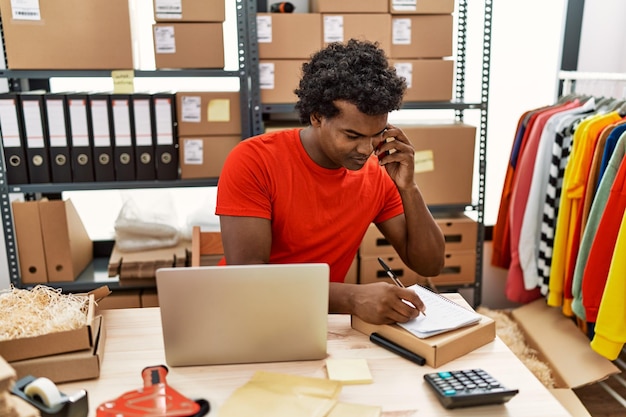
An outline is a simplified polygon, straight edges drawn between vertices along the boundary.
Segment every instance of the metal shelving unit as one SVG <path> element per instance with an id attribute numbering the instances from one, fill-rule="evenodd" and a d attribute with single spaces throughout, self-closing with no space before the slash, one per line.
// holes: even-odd
<path id="1" fill-rule="evenodd" d="M 256 5 L 254 1 L 246 0 L 237 0 L 233 2 L 227 1 L 227 7 L 236 7 L 238 58 L 238 69 L 234 71 L 214 69 L 134 70 L 134 77 L 235 77 L 239 78 L 241 106 L 242 137 L 248 137 L 262 132 L 262 116 L 260 110 L 258 86 L 258 56 L 256 44 Z M 5 162 L 3 156 L 0 160 L 0 210 L 5 242 L 9 276 L 11 284 L 19 288 L 29 288 L 35 284 L 23 285 L 20 278 L 19 261 L 13 219 L 10 194 L 21 193 L 30 198 L 36 198 L 42 194 L 53 194 L 68 191 L 126 189 L 197 187 L 208 187 L 217 185 L 217 178 L 193 180 L 105 182 L 31 184 L 11 185 L 7 183 Z M 125 289 L 142 288 L 135 285 L 120 284 L 118 277 L 107 277 L 108 258 L 96 256 L 91 264 L 74 282 L 47 283 L 47 285 L 71 292 L 87 291 L 105 284 L 112 289 Z M 2 69 L 0 73 L 0 78 L 8 79 L 10 91 L 21 91 L 25 81 L 44 82 L 53 77 L 111 77 L 111 70 L 18 70 Z M 146 286 L 154 286 L 153 282 L 148 282 Z"/>

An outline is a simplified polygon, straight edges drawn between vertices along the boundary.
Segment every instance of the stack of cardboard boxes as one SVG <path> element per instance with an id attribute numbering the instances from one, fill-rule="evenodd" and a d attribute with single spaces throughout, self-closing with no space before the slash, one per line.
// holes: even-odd
<path id="1" fill-rule="evenodd" d="M 411 2 L 391 0 L 347 0 L 339 2 L 331 0 L 310 0 L 310 13 L 257 13 L 257 23 L 261 100 L 264 104 L 291 103 L 297 101 L 293 91 L 298 85 L 301 66 L 313 53 L 332 42 L 343 42 L 353 38 L 377 42 L 387 55 L 399 74 L 407 80 L 408 88 L 405 100 L 410 101 L 449 101 L 452 97 L 454 61 L 449 58 L 452 54 L 453 20 L 454 0 L 439 1 L 433 0 L 414 2 L 412 7 L 406 5 Z M 306 32 L 306 37 L 297 35 Z"/>
<path id="2" fill-rule="evenodd" d="M 177 108 L 180 173 L 181 179 L 204 178 L 214 178 L 219 176 L 227 155 L 242 139 L 240 103 L 240 92 L 176 92 Z"/>
<path id="3" fill-rule="evenodd" d="M 223 25 L 225 18 L 225 2 L 221 0 L 182 0 L 178 2 L 163 0 L 153 0 L 155 23 L 153 27 L 155 63 L 157 69 L 180 68 L 188 69 L 201 68 L 224 68 L 224 48 Z"/>

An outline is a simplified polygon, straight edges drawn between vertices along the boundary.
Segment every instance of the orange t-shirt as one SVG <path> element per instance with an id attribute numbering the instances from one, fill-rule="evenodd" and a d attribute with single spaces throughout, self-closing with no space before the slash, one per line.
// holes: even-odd
<path id="1" fill-rule="evenodd" d="M 320 262 L 329 264 L 331 282 L 343 282 L 369 224 L 383 222 L 404 212 L 401 200 L 395 184 L 374 156 L 358 171 L 322 168 L 309 157 L 300 141 L 300 128 L 269 133 L 241 141 L 229 154 L 222 170 L 218 184 L 216 215 L 259 217 L 271 220 L 272 236 L 270 263 L 293 263 Z"/>

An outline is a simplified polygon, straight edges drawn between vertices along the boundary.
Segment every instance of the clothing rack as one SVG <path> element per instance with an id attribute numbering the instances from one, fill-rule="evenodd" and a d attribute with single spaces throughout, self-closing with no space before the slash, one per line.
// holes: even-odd
<path id="1" fill-rule="evenodd" d="M 603 81 L 626 82 L 626 73 L 585 72 L 577 71 L 559 71 L 558 75 L 558 79 L 562 81 L 562 96 L 570 94 L 576 93 L 576 81 L 582 80 L 595 81 Z M 626 409 L 626 399 L 606 382 L 609 380 L 598 382 L 598 385 L 602 388 L 613 398 Z M 626 381 L 621 373 L 608 377 L 623 387 L 626 387 Z M 619 358 L 612 362 L 623 371 L 622 372 L 626 371 L 626 363 L 623 359 Z M 626 99 L 626 86 L 622 95 Z M 626 354 L 626 350 L 622 349 L 622 355 Z"/>
<path id="2" fill-rule="evenodd" d="M 563 81 L 561 95 L 567 95 L 575 92 L 576 85 L 576 81 L 580 80 L 595 81 L 605 81 L 626 82 L 626 73 L 591 72 L 577 71 L 559 71 L 558 76 L 559 80 Z M 622 95 L 626 96 L 626 87 Z"/>

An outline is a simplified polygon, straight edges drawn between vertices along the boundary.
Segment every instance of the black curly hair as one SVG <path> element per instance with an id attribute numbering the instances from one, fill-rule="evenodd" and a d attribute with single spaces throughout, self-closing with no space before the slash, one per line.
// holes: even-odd
<path id="1" fill-rule="evenodd" d="M 326 119 L 337 116 L 339 111 L 334 104 L 334 100 L 345 100 L 357 106 L 358 110 L 367 115 L 381 115 L 400 108 L 406 87 L 405 79 L 397 75 L 394 67 L 390 66 L 384 52 L 377 43 L 352 39 L 344 43 L 334 42 L 314 54 L 309 61 L 302 66 L 302 76 L 298 88 L 294 90 L 299 99 L 295 106 L 301 123 L 309 125 L 311 113 L 317 113 Z"/>

